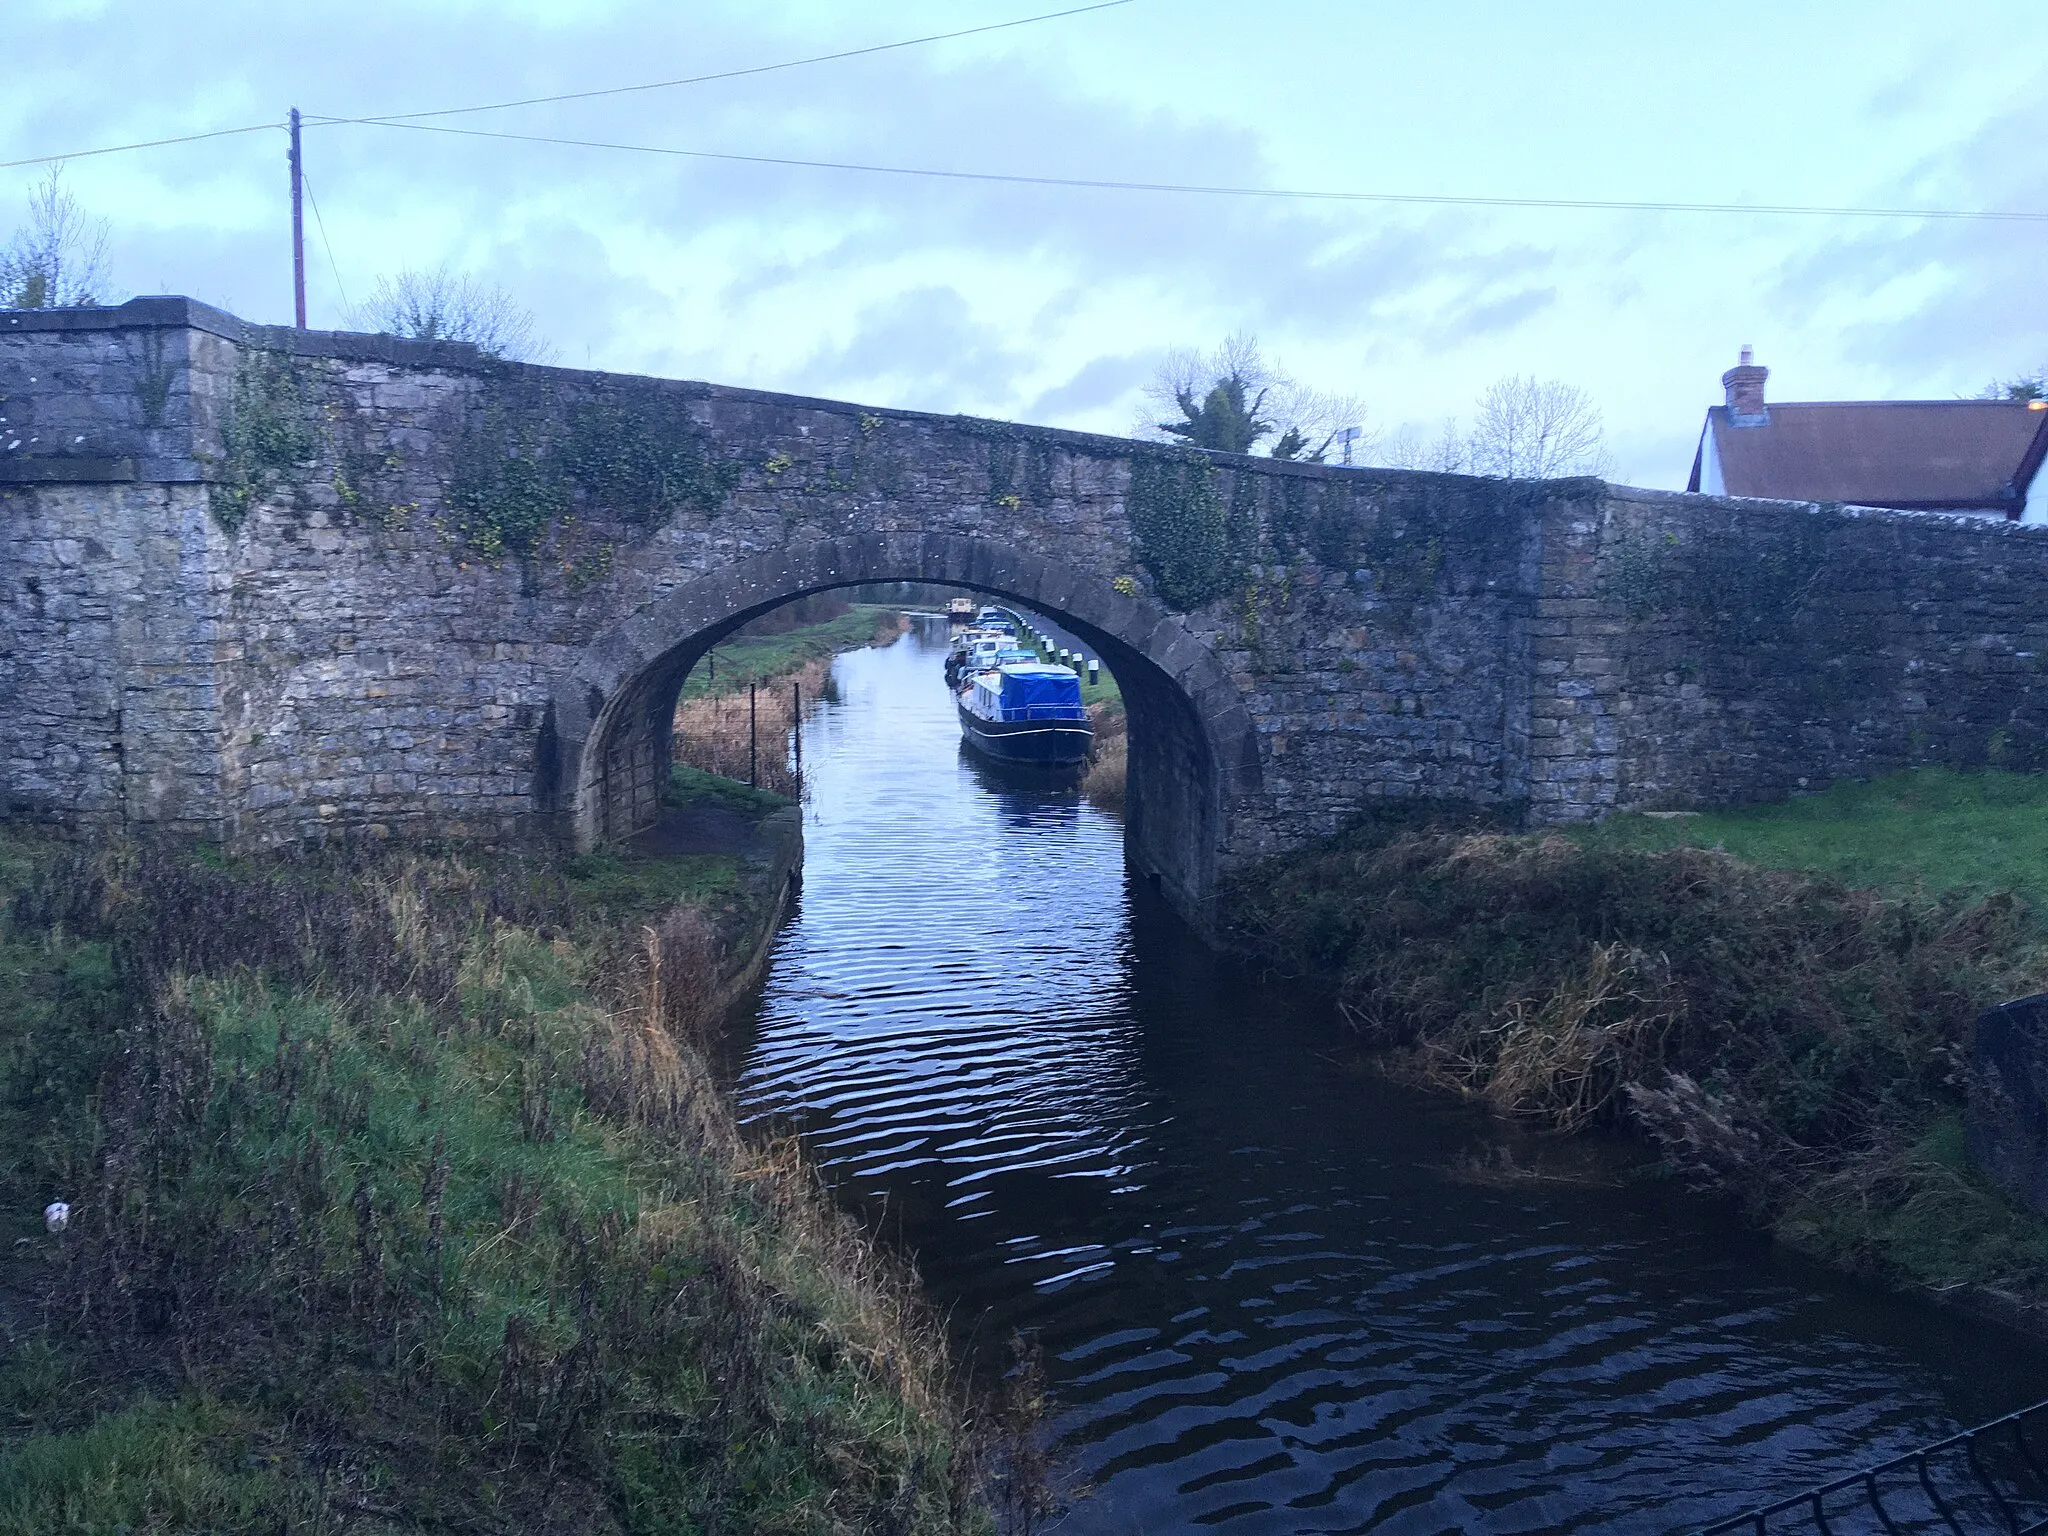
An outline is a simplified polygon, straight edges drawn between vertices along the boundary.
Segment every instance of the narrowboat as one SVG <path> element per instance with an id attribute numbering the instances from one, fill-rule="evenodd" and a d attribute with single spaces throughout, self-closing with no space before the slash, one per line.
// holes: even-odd
<path id="1" fill-rule="evenodd" d="M 1079 676 L 1072 669 L 1033 662 L 1012 662 L 972 674 L 955 696 L 964 740 L 986 756 L 1001 762 L 1067 766 L 1085 761 L 1092 744 L 1092 724 L 1082 703 Z"/>

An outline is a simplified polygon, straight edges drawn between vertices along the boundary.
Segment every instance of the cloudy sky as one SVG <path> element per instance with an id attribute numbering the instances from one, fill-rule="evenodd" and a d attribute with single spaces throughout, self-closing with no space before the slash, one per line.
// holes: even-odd
<path id="1" fill-rule="evenodd" d="M 1122 433 L 1140 417 L 1141 389 L 1166 351 L 1249 331 L 1301 381 L 1366 400 L 1371 430 L 1433 429 L 1505 373 L 1530 373 L 1581 385 L 1603 408 L 1616 479 L 1682 485 L 1701 419 L 1740 343 L 1754 342 L 1776 399 L 1962 396 L 2048 360 L 2048 222 L 1568 210 L 1264 199 L 1000 184 L 640 154 L 366 125 L 309 128 L 306 165 L 321 217 L 308 234 L 312 324 L 338 327 L 380 274 L 444 263 L 502 284 L 534 311 L 558 361 Z M 1714 8 L 1612 3 L 1133 0 L 1114 8 L 957 40 L 704 84 L 430 120 L 439 126 L 754 156 L 1085 179 L 1501 198 L 2048 211 L 2048 23 L 2030 3 L 1802 3 Z M 230 4 L 7 0 L 0 21 L 0 161 L 280 120 L 289 105 L 332 118 L 416 112 L 745 68 L 1049 12 L 1061 0 L 730 0 Z M 65 176 L 82 203 L 109 221 L 115 293 L 183 292 L 272 323 L 291 318 L 282 132 L 273 130 L 71 162 Z M 0 234 L 20 218 L 38 167 L 0 170 Z"/>

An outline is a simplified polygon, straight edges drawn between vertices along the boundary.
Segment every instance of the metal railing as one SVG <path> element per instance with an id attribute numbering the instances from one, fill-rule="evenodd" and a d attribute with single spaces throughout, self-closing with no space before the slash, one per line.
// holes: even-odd
<path id="1" fill-rule="evenodd" d="M 1085 708 L 1079 705 L 1030 705 L 1017 707 L 1004 707 L 1001 712 L 1001 718 L 1004 723 L 1026 721 L 1061 721 L 1071 723 L 1085 722 L 1088 718 Z"/>
<path id="2" fill-rule="evenodd" d="M 1824 1536 L 1882 1532 L 1902 1536 L 1925 1532 L 1964 1536 L 1985 1532 L 2024 1536 L 2048 1530 L 2048 1400 L 1898 1457 L 1701 1529 L 1699 1534 L 1815 1531 Z"/>

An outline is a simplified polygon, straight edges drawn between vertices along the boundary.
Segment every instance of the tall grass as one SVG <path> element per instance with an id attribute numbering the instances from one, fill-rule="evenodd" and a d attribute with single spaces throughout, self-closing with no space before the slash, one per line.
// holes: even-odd
<path id="1" fill-rule="evenodd" d="M 1935 1282 L 1963 1279 L 2048 1289 L 2047 1253 L 2048 1225 L 2014 1209 L 1957 1158 L 1935 1155 L 1953 1144 L 1962 1109 L 1962 1072 L 1974 1015 L 1985 1005 L 2048 981 L 2040 930 L 2026 905 L 2009 894 L 1893 897 L 1691 846 L 1641 850 L 1607 838 L 1509 834 L 1456 807 L 1406 807 L 1367 818 L 1332 843 L 1240 876 L 1224 900 L 1235 940 L 1273 965 L 1326 980 L 1346 1017 L 1394 1073 L 1566 1131 L 1604 1124 L 1630 1126 L 1658 1146 L 1672 1169 L 1741 1197 L 1762 1221 L 1840 1260 Z M 1945 1203 L 1956 1231 L 1998 1235 L 1936 1244 L 1913 1214 Z"/>
<path id="2" fill-rule="evenodd" d="M 757 787 L 791 799 L 802 799 L 803 785 L 793 749 L 793 733 L 800 728 L 798 698 L 807 713 L 829 686 L 832 662 L 830 657 L 813 657 L 767 684 L 757 685 L 752 701 L 744 690 L 681 700 L 676 711 L 673 754 L 676 764 Z"/>
<path id="3" fill-rule="evenodd" d="M 1095 733 L 1081 784 L 1082 794 L 1092 803 L 1105 810 L 1121 813 L 1125 806 L 1128 744 L 1127 719 L 1119 701 L 1089 704 L 1088 713 Z"/>
<path id="4" fill-rule="evenodd" d="M 804 787 L 794 748 L 795 732 L 800 729 L 799 700 L 804 715 L 830 691 L 833 655 L 863 644 L 890 644 L 907 627 L 909 620 L 897 610 L 857 607 L 834 620 L 723 647 L 724 661 L 714 682 L 701 662 L 679 699 L 674 721 L 673 761 L 681 766 L 754 786 L 791 799 L 802 799 Z"/>
<path id="5" fill-rule="evenodd" d="M 0 954 L 16 983 L 0 998 L 0 1194 L 8 1215 L 0 1284 L 0 1531 L 452 1527 L 476 1530 L 952 1531 L 987 1523 L 975 1491 L 985 1459 L 911 1282 L 834 1213 L 791 1146 L 751 1147 L 736 1132 L 701 1055 L 717 939 L 702 917 L 643 896 L 632 928 L 616 870 L 601 908 L 547 859 L 332 858 L 217 867 L 169 849 L 31 850 L 15 844 L 0 865 L 15 887 Z M 76 1207 L 61 1237 L 24 1218 L 58 1196 Z"/>
<path id="6" fill-rule="evenodd" d="M 749 684 L 762 685 L 785 679 L 803 665 L 863 646 L 890 643 L 910 622 L 898 608 L 863 604 L 819 619 L 758 631 L 751 625 L 717 647 L 715 657 L 700 660 L 686 680 L 681 695 L 684 701 L 723 694 L 744 693 Z M 773 612 L 755 625 L 777 620 L 786 609 Z"/>

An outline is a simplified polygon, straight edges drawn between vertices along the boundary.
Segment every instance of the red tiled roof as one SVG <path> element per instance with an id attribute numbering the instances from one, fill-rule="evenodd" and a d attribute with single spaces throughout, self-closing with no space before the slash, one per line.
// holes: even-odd
<path id="1" fill-rule="evenodd" d="M 1725 406 L 1709 409 L 1707 430 L 1718 453 L 1727 495 L 1912 508 L 2018 508 L 2048 446 L 2048 412 L 2029 410 L 2024 403 L 2004 401 L 1874 402 L 1769 404 L 1767 425 L 1736 425 Z M 1693 489 L 1699 489 L 1700 467 L 1695 465 Z"/>

